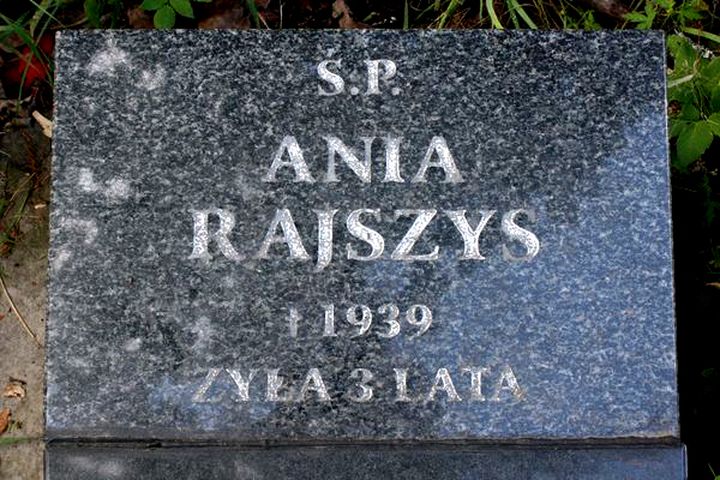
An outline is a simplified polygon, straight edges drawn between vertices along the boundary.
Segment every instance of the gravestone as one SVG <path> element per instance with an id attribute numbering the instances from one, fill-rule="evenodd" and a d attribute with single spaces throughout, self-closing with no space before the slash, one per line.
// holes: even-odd
<path id="1" fill-rule="evenodd" d="M 67 32 L 58 35 L 47 367 L 48 478 L 426 478 L 684 478 L 684 456 L 678 428 L 663 36 L 644 32 L 554 33 L 524 32 L 257 31 Z"/>

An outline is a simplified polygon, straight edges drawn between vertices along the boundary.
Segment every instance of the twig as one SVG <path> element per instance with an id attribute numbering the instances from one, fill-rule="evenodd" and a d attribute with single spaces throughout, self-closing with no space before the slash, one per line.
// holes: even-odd
<path id="1" fill-rule="evenodd" d="M 5 283 L 2 274 L 0 274 L 0 285 L 10 305 L 12 310 L 23 327 L 26 332 L 30 335 L 37 345 L 38 347 L 42 348 L 42 345 L 37 337 L 33 332 L 18 310 L 8 291 Z"/>

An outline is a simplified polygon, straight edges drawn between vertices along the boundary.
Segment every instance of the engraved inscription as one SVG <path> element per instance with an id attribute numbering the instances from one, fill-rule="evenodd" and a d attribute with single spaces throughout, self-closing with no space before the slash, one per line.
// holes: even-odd
<path id="1" fill-rule="evenodd" d="M 321 137 L 325 141 L 326 158 L 324 175 L 317 174 L 313 175 L 308 164 L 308 159 L 295 136 L 284 136 L 273 156 L 268 170 L 262 178 L 262 182 L 271 183 L 287 180 L 294 182 L 317 183 L 316 175 L 322 183 L 336 183 L 341 181 L 338 174 L 340 162 L 362 183 L 372 183 L 372 161 L 375 156 L 373 147 L 379 143 L 384 144 L 385 172 L 381 182 L 404 183 L 401 173 L 401 160 L 400 155 L 403 139 L 399 137 L 361 137 L 363 155 L 359 154 L 353 146 L 349 146 L 337 136 L 326 135 Z M 428 172 L 436 170 L 444 175 L 443 183 L 457 184 L 464 181 L 455 159 L 444 137 L 435 135 L 431 138 L 417 169 L 410 182 L 415 183 L 429 183 Z M 321 163 L 321 159 L 309 159 L 314 164 Z"/>
<path id="2" fill-rule="evenodd" d="M 429 226 L 441 215 L 451 219 L 455 228 L 453 233 L 464 245 L 462 252 L 447 252 L 463 260 L 483 261 L 487 258 L 480 250 L 480 238 L 485 228 L 496 216 L 494 210 L 478 210 L 477 215 L 481 218 L 473 229 L 466 218 L 466 210 L 404 209 L 395 210 L 392 214 L 396 222 L 403 218 L 413 218 L 411 225 L 405 229 L 401 238 L 388 255 L 386 251 L 385 231 L 381 232 L 374 224 L 381 223 L 382 212 L 378 209 L 359 209 L 346 213 L 333 210 L 312 210 L 317 218 L 317 241 L 318 247 L 315 262 L 315 271 L 320 272 L 333 262 L 334 232 L 337 217 L 345 217 L 345 224 L 348 234 L 356 240 L 346 244 L 345 260 L 365 262 L 381 259 L 406 262 L 431 262 L 439 260 L 447 247 L 435 245 L 424 251 L 416 251 L 415 246 Z M 249 258 L 255 260 L 266 260 L 279 254 L 293 261 L 313 261 L 289 209 L 277 209 L 270 220 L 269 225 L 257 251 L 247 251 L 233 244 L 229 237 L 236 222 L 235 212 L 217 207 L 199 210 L 191 210 L 193 225 L 192 250 L 188 258 L 210 261 L 215 257 L 210 253 L 211 245 L 222 257 L 235 262 L 243 262 Z M 535 211 L 526 209 L 515 209 L 503 214 L 500 227 L 505 239 L 502 248 L 503 258 L 509 262 L 530 261 L 540 253 L 540 240 L 526 225 L 537 220 Z M 220 225 L 216 231 L 209 231 L 210 216 L 217 216 Z M 400 227 L 395 227 L 392 231 L 397 232 Z"/>
<path id="3" fill-rule="evenodd" d="M 326 203 L 300 211 L 295 205 L 274 205 L 259 219 L 237 221 L 244 209 L 212 204 L 195 206 L 189 210 L 192 226 L 191 261 L 245 263 L 262 275 L 272 275 L 272 269 L 256 268 L 264 261 L 308 262 L 307 274 L 322 276 L 327 268 L 338 262 L 354 263 L 359 269 L 379 261 L 435 263 L 445 261 L 482 262 L 494 254 L 508 263 L 529 262 L 539 255 L 542 243 L 534 232 L 540 219 L 533 207 L 472 208 L 444 203 L 440 209 L 430 205 L 397 204 L 379 208 L 375 198 L 371 204 L 363 204 L 361 197 L 353 207 L 334 208 Z M 284 371 L 271 361 L 208 368 L 204 378 L 198 379 L 190 400 L 195 403 L 218 402 L 230 395 L 237 402 L 293 403 L 330 403 L 340 401 L 362 404 L 380 401 L 413 404 L 442 403 L 448 406 L 459 403 L 520 402 L 528 396 L 510 365 L 481 366 L 463 363 L 455 367 L 440 365 L 425 371 L 389 358 L 383 367 L 358 364 L 331 365 L 308 357 L 308 366 L 296 371 Z M 350 184 L 364 188 L 376 183 L 406 199 L 410 188 L 423 191 L 460 189 L 470 176 L 464 169 L 479 163 L 477 159 L 457 158 L 451 137 L 432 131 L 417 145 L 412 145 L 400 134 L 359 134 L 352 140 L 324 131 L 309 139 L 286 130 L 259 153 L 268 166 L 256 174 L 266 189 L 291 185 L 293 189 L 326 191 Z M 408 297 L 396 303 L 369 298 L 361 302 L 344 300 L 311 303 L 297 300 L 280 308 L 281 330 L 266 333 L 286 337 L 289 350 L 309 341 L 343 345 L 382 345 L 391 356 L 393 348 L 408 348 L 433 339 L 448 322 L 435 316 L 432 307 Z M 359 95 L 367 101 L 381 101 L 384 95 L 401 93 L 397 62 L 389 59 L 368 59 L 351 66 L 339 58 L 320 60 L 312 74 L 313 88 L 322 103 Z M 482 236 L 491 231 L 501 244 L 488 247 Z M 247 241 L 247 232 L 237 232 L 238 225 L 249 225 L 256 239 Z M 311 219 L 313 229 L 296 222 Z"/>
<path id="4" fill-rule="evenodd" d="M 344 93 L 346 83 L 344 78 L 340 74 L 343 67 L 343 63 L 342 59 L 334 60 L 329 59 L 319 62 L 316 69 L 321 82 L 318 86 L 318 95 L 323 96 L 334 96 Z M 395 77 L 397 70 L 396 64 L 393 60 L 385 59 L 370 59 L 363 62 L 366 69 L 367 87 L 363 95 L 377 95 L 381 94 L 381 81 L 385 84 Z M 358 95 L 361 91 L 360 87 L 353 86 L 349 88 L 350 95 Z M 398 95 L 400 92 L 399 88 L 393 87 L 390 91 L 392 95 Z"/>
<path id="5" fill-rule="evenodd" d="M 408 336 L 413 339 L 424 335 L 430 328 L 433 323 L 433 316 L 432 311 L 428 306 L 420 304 L 412 304 L 403 312 L 394 302 L 380 305 L 375 312 L 369 306 L 362 304 L 352 304 L 344 310 L 344 324 L 339 329 L 336 323 L 336 308 L 334 304 L 326 304 L 320 305 L 323 311 L 321 335 L 315 336 L 356 338 L 374 334 L 381 338 L 388 339 L 394 338 L 403 331 L 403 323 L 408 323 L 404 330 L 409 330 Z M 310 319 L 306 321 L 298 308 L 290 305 L 287 316 L 290 338 L 311 337 L 320 332 L 317 321 Z"/>
<path id="6" fill-rule="evenodd" d="M 311 367 L 306 372 L 281 374 L 278 368 L 264 369 L 265 375 L 259 375 L 259 369 L 233 368 L 210 368 L 192 395 L 192 402 L 201 403 L 217 401 L 217 397 L 223 393 L 222 385 L 227 385 L 228 376 L 234 388 L 228 389 L 238 402 L 269 402 L 274 403 L 297 402 L 332 402 L 345 399 L 355 403 L 367 403 L 383 399 L 394 402 L 421 403 L 445 401 L 450 403 L 461 402 L 517 402 L 525 399 L 526 392 L 520 385 L 512 366 L 504 365 L 496 368 L 486 367 L 467 367 L 454 370 L 442 366 L 432 374 L 424 376 L 413 370 L 399 367 L 392 368 L 381 375 L 364 367 L 352 368 L 345 375 L 347 379 L 338 379 L 337 386 L 330 381 L 331 376 L 320 367 Z M 348 385 L 344 391 L 340 385 Z"/>

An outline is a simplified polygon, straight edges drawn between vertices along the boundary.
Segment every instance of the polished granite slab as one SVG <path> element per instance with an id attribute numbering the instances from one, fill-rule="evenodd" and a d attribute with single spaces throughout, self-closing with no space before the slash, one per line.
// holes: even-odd
<path id="1" fill-rule="evenodd" d="M 249 31 L 65 31 L 58 34 L 47 360 L 47 432 L 49 439 L 227 441 L 236 444 L 398 441 L 672 441 L 678 434 L 663 37 L 655 32 L 551 33 L 547 32 Z"/>
<path id="2" fill-rule="evenodd" d="M 260 449 L 205 447 L 168 448 L 51 446 L 45 458 L 49 471 L 48 480 L 112 479 L 165 480 L 186 479 L 211 480 L 354 479 L 358 480 L 440 478 L 449 480 L 458 479 L 596 480 L 601 479 L 673 480 L 685 478 L 684 448 L 680 447 L 626 447 L 622 448 L 538 447 L 450 447 L 420 448 L 367 446 L 341 447 L 311 447 Z"/>

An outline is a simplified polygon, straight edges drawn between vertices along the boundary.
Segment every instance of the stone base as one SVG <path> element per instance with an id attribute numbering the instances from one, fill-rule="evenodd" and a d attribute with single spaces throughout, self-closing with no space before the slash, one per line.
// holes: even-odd
<path id="1" fill-rule="evenodd" d="M 205 480 L 354 479 L 443 479 L 556 479 L 589 480 L 631 478 L 635 480 L 682 480 L 686 478 L 686 453 L 683 445 L 659 446 L 454 446 L 377 446 L 247 447 L 150 447 L 138 445 L 109 446 L 50 443 L 46 455 L 46 480 L 100 479 L 149 479 L 158 480 L 201 479 Z"/>

